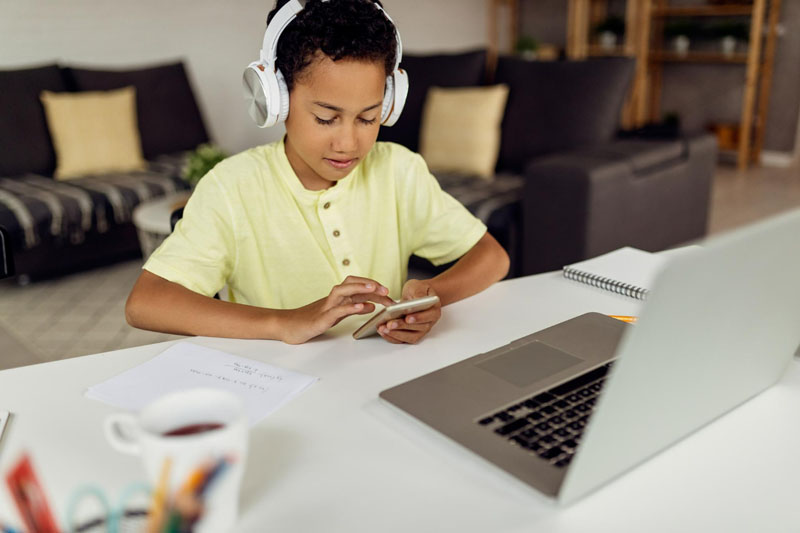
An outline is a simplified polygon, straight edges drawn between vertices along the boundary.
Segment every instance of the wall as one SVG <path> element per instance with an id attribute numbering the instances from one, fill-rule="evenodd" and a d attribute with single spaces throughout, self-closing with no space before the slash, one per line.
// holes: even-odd
<path id="1" fill-rule="evenodd" d="M 119 0 L 0 0 L 0 70 L 55 62 L 86 66 L 125 68 L 184 59 L 202 111 L 214 139 L 227 150 L 233 152 L 279 138 L 283 133 L 281 127 L 259 130 L 247 116 L 241 91 L 241 77 L 244 67 L 257 58 L 262 40 L 266 15 L 274 4 L 274 0 L 138 0 L 134 2 Z M 384 5 L 400 29 L 405 49 L 412 52 L 459 50 L 486 45 L 487 11 L 484 0 L 384 0 Z"/>

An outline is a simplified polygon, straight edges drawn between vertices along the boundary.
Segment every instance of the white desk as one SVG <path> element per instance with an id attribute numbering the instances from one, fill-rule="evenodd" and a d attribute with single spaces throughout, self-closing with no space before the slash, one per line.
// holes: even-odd
<path id="1" fill-rule="evenodd" d="M 613 314 L 636 314 L 638 302 L 562 279 L 555 273 L 502 282 L 477 296 L 449 307 L 432 335 L 417 346 L 395 346 L 376 338 L 354 342 L 349 336 L 353 323 L 338 326 L 336 333 L 295 348 L 277 342 L 196 338 L 193 342 L 318 376 L 318 383 L 252 429 L 237 531 L 259 532 L 378 531 L 537 531 L 541 532 L 628 531 L 800 531 L 800 423 L 800 365 L 793 362 L 780 384 L 565 510 L 553 506 L 528 487 L 377 399 L 380 390 L 590 310 Z M 113 408 L 83 397 L 84 390 L 161 352 L 168 344 L 158 344 L 0 372 L 0 405 L 14 414 L 0 451 L 0 471 L 5 472 L 23 449 L 28 449 L 61 517 L 70 491 L 84 482 L 97 482 L 115 498 L 128 483 L 144 478 L 138 459 L 116 453 L 104 440 L 100 422 Z M 19 524 L 5 487 L 0 488 L 0 516 Z"/>

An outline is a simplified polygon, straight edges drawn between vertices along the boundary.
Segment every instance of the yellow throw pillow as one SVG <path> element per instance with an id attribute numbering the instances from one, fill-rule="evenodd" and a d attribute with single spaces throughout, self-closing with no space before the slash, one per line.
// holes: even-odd
<path id="1" fill-rule="evenodd" d="M 68 179 L 101 173 L 134 171 L 146 168 L 146 163 L 143 157 L 136 113 L 135 87 L 126 87 L 118 90 L 71 93 L 43 91 L 40 97 L 43 104 L 57 159 L 56 179 Z"/>
<path id="2" fill-rule="evenodd" d="M 450 171 L 476 175 L 486 179 L 492 179 L 499 152 L 501 132 L 500 127 L 508 95 L 508 86 L 503 84 L 485 87 L 451 88 L 431 87 L 428 93 L 424 107 L 420 140 L 420 152 L 432 171 Z"/>

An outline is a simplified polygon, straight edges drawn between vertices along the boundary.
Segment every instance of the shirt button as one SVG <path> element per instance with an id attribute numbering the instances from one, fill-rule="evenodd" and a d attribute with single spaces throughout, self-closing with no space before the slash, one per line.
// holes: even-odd
<path id="1" fill-rule="evenodd" d="M 340 231 L 338 230 L 334 230 L 333 232 L 333 236 L 335 237 L 339 237 L 340 235 Z"/>
<path id="2" fill-rule="evenodd" d="M 328 209 L 330 206 L 330 202 L 326 202 L 323 206 L 324 209 Z"/>
<path id="3" fill-rule="evenodd" d="M 344 266 L 348 266 L 350 263 L 349 259 L 344 259 L 342 262 L 342 263 Z"/>

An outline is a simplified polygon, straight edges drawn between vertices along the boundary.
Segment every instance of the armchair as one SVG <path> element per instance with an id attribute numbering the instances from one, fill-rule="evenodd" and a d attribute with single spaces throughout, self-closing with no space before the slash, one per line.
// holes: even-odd
<path id="1" fill-rule="evenodd" d="M 502 83 L 510 87 L 501 129 L 500 150 L 493 180 L 433 171 L 443 188 L 485 222 L 491 232 L 511 256 L 511 277 L 560 269 L 563 265 L 586 259 L 626 245 L 656 251 L 702 237 L 706 231 L 711 185 L 717 151 L 715 137 L 704 133 L 657 139 L 625 136 L 617 128 L 622 106 L 633 74 L 634 60 L 625 57 L 597 58 L 581 61 L 529 61 L 512 56 L 500 57 L 494 74 L 485 72 L 485 52 L 481 50 L 459 54 L 424 56 L 404 55 L 403 63 L 411 79 L 409 98 L 402 117 L 393 128 L 381 130 L 379 140 L 397 142 L 417 151 L 426 93 L 430 87 L 459 87 Z M 412 256 L 412 266 L 418 269 L 431 269 L 428 263 Z"/>

